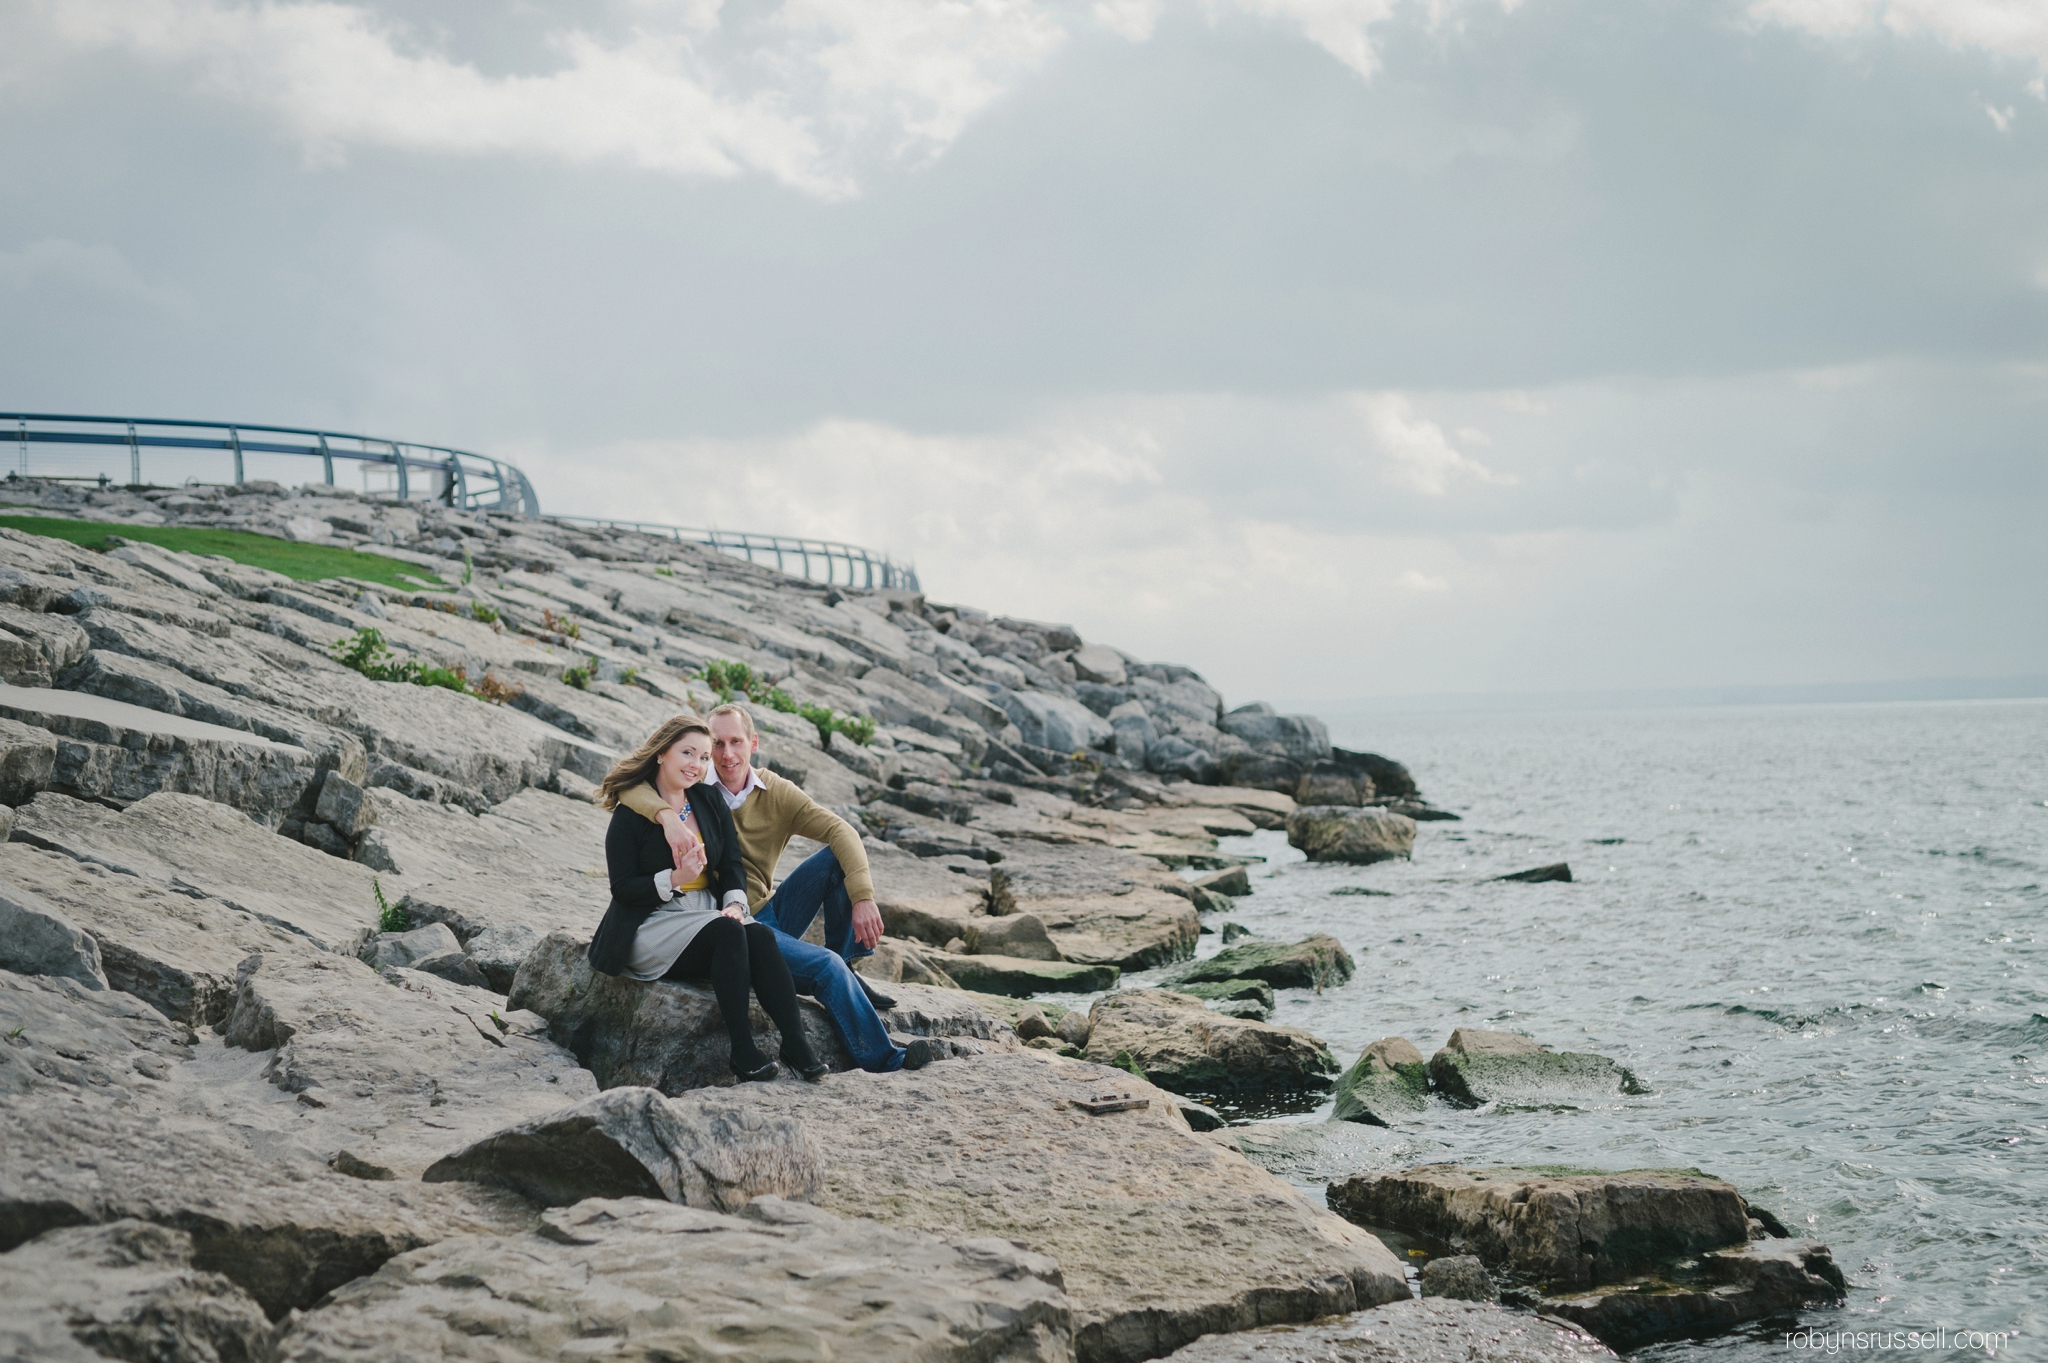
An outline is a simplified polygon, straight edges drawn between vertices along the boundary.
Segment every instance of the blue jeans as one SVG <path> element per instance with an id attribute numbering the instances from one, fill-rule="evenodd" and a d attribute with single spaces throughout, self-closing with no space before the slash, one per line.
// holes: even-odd
<path id="1" fill-rule="evenodd" d="M 884 1025 L 853 974 L 849 961 L 872 953 L 854 940 L 851 927 L 852 903 L 846 891 L 844 872 L 829 847 L 813 855 L 785 880 L 755 913 L 756 919 L 773 929 L 798 991 L 814 996 L 827 1010 L 855 1061 L 865 1071 L 881 1073 L 900 1069 L 906 1053 L 889 1039 Z M 825 918 L 825 948 L 800 940 L 822 908 Z"/>

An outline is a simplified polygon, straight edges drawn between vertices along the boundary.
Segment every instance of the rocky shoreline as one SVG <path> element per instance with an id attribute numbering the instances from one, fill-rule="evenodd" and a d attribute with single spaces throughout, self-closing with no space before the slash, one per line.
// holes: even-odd
<path id="1" fill-rule="evenodd" d="M 1376 1043 L 1349 1065 L 1311 1033 L 1271 1022 L 1280 990 L 1361 988 L 1336 939 L 1239 940 L 1227 908 L 1253 887 L 1218 838 L 1277 828 L 1310 858 L 1364 863 L 1410 855 L 1418 822 L 1442 818 L 1398 761 L 1332 747 L 1319 720 L 1225 702 L 1189 667 L 1139 661 L 1070 630 L 895 593 L 827 587 L 657 537 L 265 485 L 137 492 L 7 480 L 9 504 L 107 527 L 104 550 L 0 530 L 0 1346 L 12 1357 L 294 1360 L 676 1356 L 1137 1360 L 1158 1357 L 1566 1359 L 1840 1299 L 1829 1255 L 1698 1171 L 1343 1170 L 1345 1134 L 1438 1104 L 1622 1100 L 1646 1086 L 1613 1062 L 1464 1027 L 1429 1059 L 1403 1037 Z M 582 953 L 607 897 L 593 780 L 663 717 L 725 694 L 751 704 L 769 764 L 862 831 L 890 937 L 862 969 L 898 998 L 886 1023 L 943 1058 L 917 1073 L 861 1074 L 808 1000 L 804 1028 L 836 1072 L 822 1082 L 732 1086 L 708 990 L 593 976 Z M 374 553 L 407 565 L 414 586 L 346 576 L 312 581 L 122 537 L 122 525 L 229 529 Z M 1328 1126 L 1226 1125 L 1214 1108 L 1256 1095 L 1327 1093 L 1337 1106 Z M 1336 1170 L 1324 1208 L 1272 1172 L 1312 1146 Z"/>

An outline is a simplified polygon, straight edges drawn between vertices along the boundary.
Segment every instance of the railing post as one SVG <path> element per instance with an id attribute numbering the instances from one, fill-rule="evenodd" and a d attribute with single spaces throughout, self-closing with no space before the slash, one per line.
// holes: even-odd
<path id="1" fill-rule="evenodd" d="M 448 485 L 446 495 L 446 505 L 464 510 L 469 510 L 465 475 L 458 457 L 451 453 L 448 462 Z"/>
<path id="2" fill-rule="evenodd" d="M 402 502 L 409 500 L 409 482 L 407 465 L 399 446 L 396 442 L 387 441 L 397 470 L 397 498 Z"/>
<path id="3" fill-rule="evenodd" d="M 131 473 L 130 486 L 140 486 L 141 480 L 139 447 L 135 422 L 129 420 L 127 427 L 131 460 Z"/>
<path id="4" fill-rule="evenodd" d="M 22 420 L 19 424 L 19 437 L 20 441 L 19 468 L 20 475 L 25 479 L 29 473 L 28 433 L 26 423 Z"/>
<path id="5" fill-rule="evenodd" d="M 325 485 L 332 487 L 335 483 L 333 457 L 324 432 L 317 436 L 322 459 Z"/>
<path id="6" fill-rule="evenodd" d="M 243 453 L 238 430 L 230 425 L 229 432 L 233 455 L 234 484 L 239 486 L 245 481 Z"/>

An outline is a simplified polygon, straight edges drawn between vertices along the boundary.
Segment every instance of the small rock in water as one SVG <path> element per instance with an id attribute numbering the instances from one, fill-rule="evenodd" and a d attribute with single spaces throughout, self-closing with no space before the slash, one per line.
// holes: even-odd
<path id="1" fill-rule="evenodd" d="M 1501 882 L 1539 883 L 1550 882 L 1573 882 L 1573 877 L 1568 863 L 1560 862 L 1505 875 L 1495 878 Z"/>
<path id="2" fill-rule="evenodd" d="M 1411 818 L 1384 809 L 1318 805 L 1301 807 L 1288 816 L 1287 829 L 1289 844 L 1305 852 L 1310 861 L 1339 861 L 1363 864 L 1410 857 L 1417 826 Z"/>
<path id="3" fill-rule="evenodd" d="M 1192 882 L 1194 886 L 1217 894 L 1235 897 L 1249 896 L 1252 892 L 1246 867 L 1236 866 L 1206 874 Z"/>
<path id="4" fill-rule="evenodd" d="M 1391 897 L 1391 892 L 1359 886 L 1340 886 L 1329 891 L 1330 895 L 1341 896 L 1368 896 Z"/>
<path id="5" fill-rule="evenodd" d="M 1178 972 L 1172 979 L 1187 982 L 1259 979 L 1275 987 L 1307 987 L 1319 990 L 1350 979 L 1356 967 L 1340 941 L 1326 934 L 1317 934 L 1293 943 L 1249 940 Z"/>
<path id="6" fill-rule="evenodd" d="M 1479 1258 L 1473 1255 L 1458 1255 L 1430 1259 L 1420 1273 L 1422 1296 L 1474 1301 L 1498 1301 L 1498 1289 Z"/>
<path id="7" fill-rule="evenodd" d="M 1222 926 L 1222 938 L 1226 945 L 1236 941 L 1253 935 L 1250 929 L 1233 921 L 1226 921 Z"/>
<path id="8" fill-rule="evenodd" d="M 1585 1053 L 1555 1052 L 1520 1034 L 1460 1027 L 1429 1061 L 1429 1078 L 1446 1099 L 1458 1105 L 1476 1107 L 1493 1101 L 1526 1104 L 1568 1104 L 1588 1098 L 1643 1094 L 1649 1091 L 1630 1070 L 1605 1057 Z"/>
<path id="9" fill-rule="evenodd" d="M 1428 1087 L 1427 1065 L 1418 1049 L 1404 1037 L 1389 1037 L 1371 1044 L 1336 1083 L 1334 1118 L 1338 1120 L 1385 1126 L 1391 1116 L 1411 1114 L 1425 1110 Z"/>

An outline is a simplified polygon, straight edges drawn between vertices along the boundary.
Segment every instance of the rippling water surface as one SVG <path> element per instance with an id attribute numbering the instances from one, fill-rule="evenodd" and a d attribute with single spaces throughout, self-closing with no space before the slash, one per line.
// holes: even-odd
<path id="1" fill-rule="evenodd" d="M 2048 986 L 2039 939 L 2048 896 L 2048 703 L 1994 702 L 1332 719 L 1334 741 L 1402 759 L 1430 798 L 1464 821 L 1422 824 L 1412 862 L 1363 867 L 1308 865 L 1274 832 L 1224 844 L 1268 859 L 1230 916 L 1264 937 L 1336 934 L 1358 961 L 1357 977 L 1325 994 L 1284 990 L 1273 1022 L 1312 1029 L 1348 1064 L 1368 1042 L 1398 1033 L 1429 1054 L 1460 1024 L 1519 1030 L 1560 1049 L 1596 1051 L 1630 1066 L 1656 1093 L 1585 1111 L 1466 1112 L 1440 1107 L 1381 1136 L 1383 1162 L 1565 1163 L 1608 1168 L 1694 1166 L 1736 1182 L 1751 1199 L 1830 1245 L 1853 1286 L 1846 1312 L 1808 1312 L 1815 1328 L 2016 1330 L 2012 1357 L 2048 1359 Z M 1786 1358 L 1782 1334 L 1762 1332 L 1649 1347 L 1639 1358 Z M 1489 877 L 1561 859 L 1572 864 L 1573 884 L 1496 884 Z M 1386 891 L 1385 897 L 1332 894 L 1347 885 Z"/>

